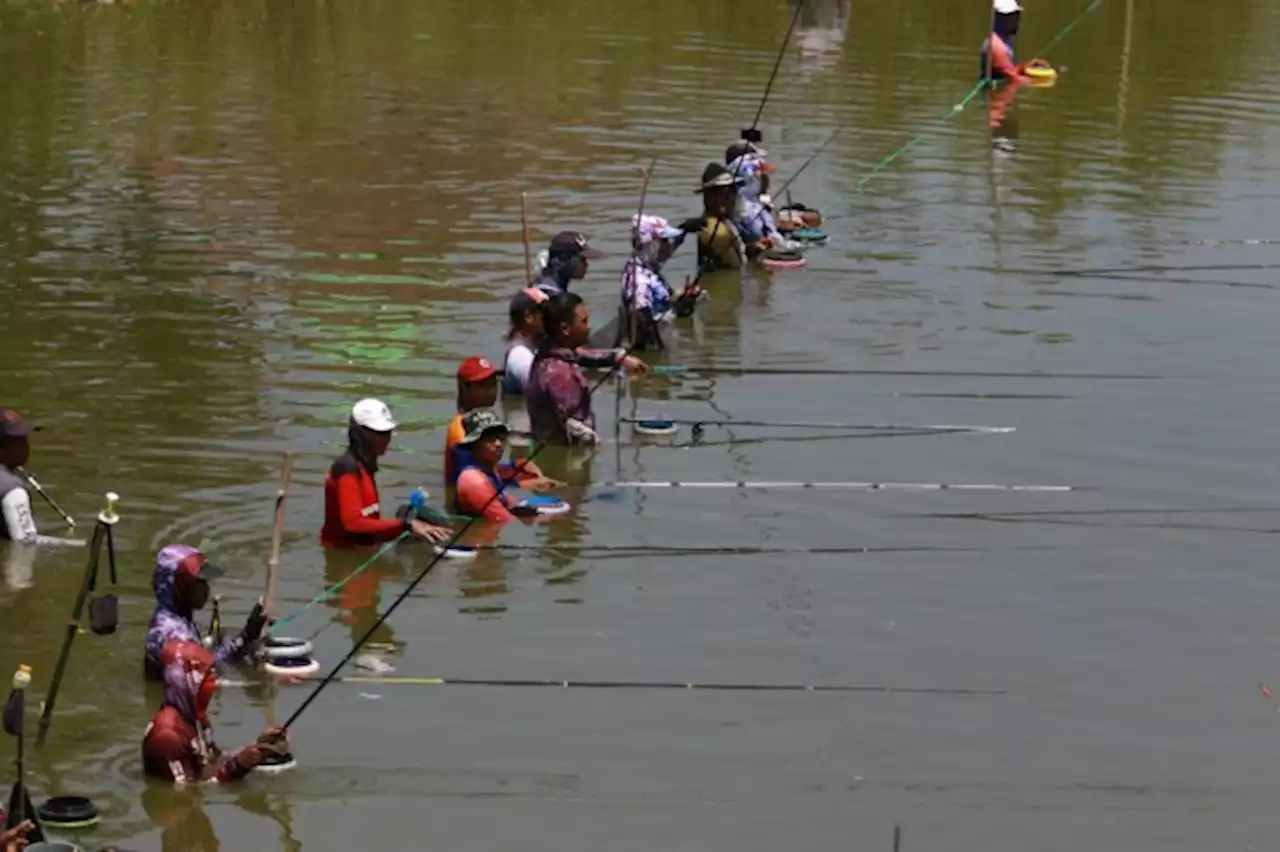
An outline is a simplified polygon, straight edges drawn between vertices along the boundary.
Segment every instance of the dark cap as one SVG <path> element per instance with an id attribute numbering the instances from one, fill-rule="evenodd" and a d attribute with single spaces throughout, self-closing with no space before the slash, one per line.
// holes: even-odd
<path id="1" fill-rule="evenodd" d="M 740 138 L 747 141 L 757 143 L 761 143 L 763 140 L 762 132 L 757 128 L 753 127 L 744 129 L 741 131 Z"/>
<path id="2" fill-rule="evenodd" d="M 10 409 L 0 409 L 0 437 L 7 438 L 21 438 L 29 436 L 33 431 L 39 431 L 40 427 L 31 425 L 25 422 L 17 411 Z"/>
<path id="3" fill-rule="evenodd" d="M 581 256 L 587 259 L 599 259 L 604 256 L 588 246 L 588 237 L 578 232 L 566 231 L 560 233 L 553 237 L 549 245 L 549 254 L 557 256 Z"/>

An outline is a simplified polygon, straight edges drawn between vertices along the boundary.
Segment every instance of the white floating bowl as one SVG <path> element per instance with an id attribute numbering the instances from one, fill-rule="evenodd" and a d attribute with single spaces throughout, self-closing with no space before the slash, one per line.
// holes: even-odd
<path id="1" fill-rule="evenodd" d="M 446 547 L 438 545 L 434 549 L 436 554 L 446 559 L 462 561 L 471 561 L 476 559 L 478 554 L 477 548 L 469 546 L 458 546 Z"/>
<path id="2" fill-rule="evenodd" d="M 660 418 L 637 420 L 632 425 L 635 432 L 640 435 L 658 437 L 676 435 L 679 431 L 679 426 L 671 420 Z"/>

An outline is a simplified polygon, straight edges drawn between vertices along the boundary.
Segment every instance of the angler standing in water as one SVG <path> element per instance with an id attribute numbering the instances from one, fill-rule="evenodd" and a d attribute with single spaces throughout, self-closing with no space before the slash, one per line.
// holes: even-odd
<path id="1" fill-rule="evenodd" d="M 195 548 L 184 544 L 173 544 L 162 548 L 157 555 L 152 584 L 156 605 L 146 636 L 144 670 L 148 679 L 158 680 L 162 677 L 161 655 L 166 644 L 173 641 L 192 642 L 203 646 L 204 638 L 195 620 L 195 613 L 206 605 L 210 595 L 209 578 L 221 575 L 222 571 L 208 562 L 204 554 Z M 246 659 L 270 622 L 270 617 L 259 599 L 240 634 L 227 639 L 213 649 L 212 657 L 218 663 L 240 661 Z"/>
<path id="2" fill-rule="evenodd" d="M 363 399 L 353 406 L 348 425 L 348 446 L 346 452 L 333 463 L 325 479 L 325 516 L 320 538 L 322 545 L 329 548 L 345 548 L 373 546 L 396 539 L 405 531 L 434 542 L 446 541 L 453 533 L 448 527 L 434 525 L 406 513 L 404 519 L 395 518 L 381 519 L 380 499 L 375 479 L 379 459 L 388 449 L 397 425 L 387 406 L 378 399 Z"/>
<path id="3" fill-rule="evenodd" d="M 164 703 L 144 732 L 142 747 L 144 771 L 148 776 L 175 783 L 224 782 L 240 780 L 261 764 L 270 754 L 284 751 L 288 741 L 287 733 L 279 728 L 267 728 L 252 745 L 227 754 L 222 753 L 214 741 L 208 709 L 217 688 L 217 678 L 213 656 L 201 644 L 185 641 L 170 641 L 164 646 L 161 657 L 162 675 L 165 686 Z"/>
<path id="4" fill-rule="evenodd" d="M 550 296 L 569 291 L 571 281 L 585 278 L 589 269 L 588 261 L 600 259 L 604 256 L 590 247 L 586 236 L 578 232 L 566 231 L 558 234 L 552 239 L 547 250 L 545 264 L 542 268 L 542 273 L 533 285 Z"/>
<path id="5" fill-rule="evenodd" d="M 743 182 L 738 191 L 740 199 L 735 217 L 735 221 L 744 242 L 748 244 L 767 241 L 769 247 L 785 248 L 786 240 L 775 224 L 771 212 L 772 199 L 767 195 L 770 176 L 776 172 L 776 167 L 765 160 L 767 152 L 754 143 L 746 140 L 740 140 L 727 147 L 725 154 L 725 164 L 728 171 Z"/>
<path id="6" fill-rule="evenodd" d="M 510 326 L 506 336 L 507 347 L 504 362 L 502 389 L 507 394 L 522 396 L 531 371 L 536 351 L 543 334 L 541 311 L 540 307 L 549 297 L 544 291 L 534 287 L 528 287 L 517 293 L 512 299 L 509 306 Z"/>
<path id="7" fill-rule="evenodd" d="M 702 175 L 700 190 L 695 191 L 703 197 L 703 211 L 701 216 L 682 223 L 681 229 L 687 232 L 697 231 L 698 235 L 698 268 L 709 271 L 741 268 L 748 257 L 755 257 L 769 247 L 763 242 L 745 245 L 736 224 L 741 207 L 738 191 L 744 182 L 720 163 L 708 163 Z"/>
<path id="8" fill-rule="evenodd" d="M 28 461 L 30 453 L 29 435 L 40 428 L 27 424 L 15 410 L 1 410 L 0 415 L 0 507 L 3 511 L 3 522 L 0 526 L 0 541 L 12 541 L 33 544 L 38 542 L 38 532 L 33 517 L 26 479 L 18 472 Z"/>
<path id="9" fill-rule="evenodd" d="M 678 297 L 662 273 L 662 267 L 684 241 L 684 230 L 670 226 L 666 219 L 656 216 L 637 214 L 632 218 L 633 252 L 621 274 L 621 328 L 632 349 L 665 348 L 661 335 L 661 326 L 679 317 L 692 315 L 702 291 L 696 283 L 687 285 Z"/>
<path id="10" fill-rule="evenodd" d="M 1018 0 L 993 0 L 993 31 L 982 45 L 980 74 L 982 79 L 989 79 L 995 82 L 1020 82 L 1026 80 L 1025 67 L 1015 63 L 1014 40 L 1019 30 L 1022 8 Z"/>
<path id="11" fill-rule="evenodd" d="M 605 353 L 581 349 L 590 336 L 589 314 L 579 295 L 566 292 L 553 297 L 542 306 L 544 335 L 524 392 L 534 438 L 541 444 L 576 445 L 594 445 L 600 441 L 591 404 L 591 388 L 581 370 L 584 355 L 595 363 L 603 357 L 611 358 L 614 364 L 626 370 L 647 373 L 649 368 L 643 362 L 621 350 Z"/>

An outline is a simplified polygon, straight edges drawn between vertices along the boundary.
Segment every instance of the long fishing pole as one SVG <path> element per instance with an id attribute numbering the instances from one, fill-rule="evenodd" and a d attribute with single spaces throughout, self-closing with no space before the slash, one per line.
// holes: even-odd
<path id="1" fill-rule="evenodd" d="M 348 676 L 339 679 L 342 683 L 414 686 L 462 686 L 552 688 L 663 690 L 688 690 L 746 692 L 807 692 L 951 695 L 958 696 L 1004 696 L 1009 690 L 990 688 L 940 687 L 899 687 L 875 684 L 820 684 L 754 683 L 598 680 L 567 680 L 520 678 L 500 679 L 394 676 Z"/>
<path id="2" fill-rule="evenodd" d="M 656 423 L 693 426 L 695 431 L 702 427 L 744 427 L 855 430 L 890 432 L 900 431 L 921 432 L 997 434 L 1005 434 L 1015 432 L 1017 427 L 1007 426 L 941 424 L 916 425 L 902 424 L 856 424 L 829 422 L 768 421 L 746 420 L 713 420 L 675 419 L 662 417 L 649 419 L 623 418 L 621 422 L 636 424 Z"/>
<path id="3" fill-rule="evenodd" d="M 635 306 L 638 296 L 638 289 L 636 283 L 636 264 L 632 264 L 628 267 L 631 290 L 631 304 L 626 306 L 622 319 L 627 323 L 628 346 L 635 347 L 638 342 L 638 311 Z M 621 477 L 621 443 L 620 438 L 622 398 L 624 394 L 624 371 L 616 370 L 615 409 L 616 475 Z M 638 246 L 640 232 L 648 190 L 653 172 L 656 167 L 657 157 L 653 157 L 648 168 L 644 170 L 644 178 L 638 204 L 634 223 L 631 230 L 634 246 Z"/>
<path id="4" fill-rule="evenodd" d="M 777 191 L 773 193 L 775 197 L 779 197 L 784 196 L 787 190 L 792 184 L 823 152 L 836 138 L 840 132 L 841 128 L 835 128 L 827 139 L 796 171 Z"/>
<path id="5" fill-rule="evenodd" d="M 1049 484 L 944 483 L 913 482 L 765 481 L 640 481 L 603 482 L 597 487 L 607 489 L 645 489 L 668 488 L 711 489 L 749 489 L 768 490 L 783 489 L 869 491 L 973 491 L 1014 492 L 1063 492 L 1088 490 L 1081 486 Z"/>
<path id="6" fill-rule="evenodd" d="M 936 370 L 832 368 L 814 367 L 730 367 L 674 365 L 654 365 L 650 371 L 655 375 L 721 375 L 744 376 L 815 376 L 819 375 L 846 376 L 928 377 L 947 378 L 1051 379 L 1126 380 L 1186 379 L 1195 377 L 1164 376 L 1153 374 L 1099 373 L 1063 373 L 996 371 L 958 371 Z"/>
<path id="7" fill-rule="evenodd" d="M 69 527 L 74 528 L 76 525 L 74 519 L 55 501 L 44 490 L 33 474 L 21 467 L 17 467 L 16 471 L 49 506 L 54 511 L 62 517 Z"/>
<path id="8" fill-rule="evenodd" d="M 316 686 L 293 712 L 280 728 L 287 731 L 337 676 L 344 666 L 350 661 L 435 567 L 445 558 L 449 551 L 483 516 L 485 510 L 502 496 L 513 480 L 503 480 L 493 494 L 483 505 L 477 514 L 469 518 L 453 536 L 439 548 L 427 565 L 391 603 L 356 641 L 347 653 Z M 591 398 L 602 385 L 611 378 L 616 365 L 588 389 L 587 397 Z M 550 443 L 539 443 L 528 457 L 531 462 Z"/>
<path id="9" fill-rule="evenodd" d="M 757 127 L 770 94 L 793 33 L 806 0 L 797 0 L 788 28 L 769 78 L 762 98 L 749 130 L 754 131 Z"/>
<path id="10" fill-rule="evenodd" d="M 596 553 L 687 555 L 844 555 L 937 552 L 989 552 L 993 548 L 925 545 L 881 546 L 777 546 L 729 545 L 618 545 L 497 544 L 477 546 L 476 550 L 502 552 L 572 552 L 577 554 Z M 1002 549 L 1017 550 L 1036 550 L 1055 549 L 1048 545 L 1015 545 Z"/>
<path id="11" fill-rule="evenodd" d="M 285 506 L 294 463 L 294 454 L 286 452 L 283 456 L 280 477 L 275 500 L 274 519 L 269 553 L 266 565 L 266 573 L 262 605 L 267 612 L 271 611 L 275 593 L 277 573 L 280 559 L 285 513 Z"/>

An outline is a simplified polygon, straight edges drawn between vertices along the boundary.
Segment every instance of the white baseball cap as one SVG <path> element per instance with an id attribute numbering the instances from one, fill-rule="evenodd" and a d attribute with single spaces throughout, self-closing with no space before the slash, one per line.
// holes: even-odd
<path id="1" fill-rule="evenodd" d="M 994 0 L 993 7 L 995 13 L 1000 14 L 1010 14 L 1022 11 L 1022 8 L 1018 0 Z"/>
<path id="2" fill-rule="evenodd" d="M 353 407 L 351 413 L 351 420 L 359 426 L 378 432 L 391 432 L 399 426 L 393 418 L 387 405 L 378 399 L 366 398 L 356 403 Z"/>

